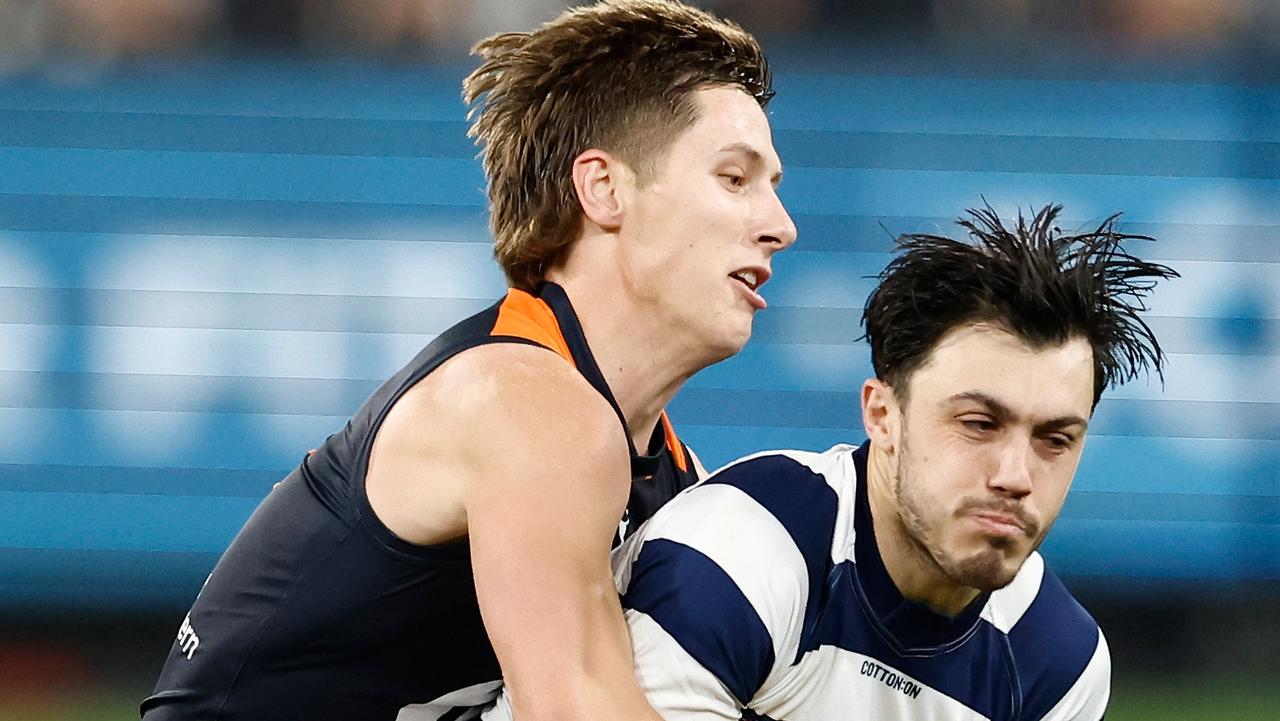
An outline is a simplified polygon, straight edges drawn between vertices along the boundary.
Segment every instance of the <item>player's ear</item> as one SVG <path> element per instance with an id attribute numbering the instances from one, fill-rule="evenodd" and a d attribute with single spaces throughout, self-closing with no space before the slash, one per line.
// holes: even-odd
<path id="1" fill-rule="evenodd" d="M 621 225 L 623 210 L 620 184 L 623 174 L 628 172 L 625 165 L 605 151 L 593 148 L 585 151 L 575 158 L 572 168 L 572 178 L 579 203 L 587 220 L 606 230 L 615 230 Z"/>
<path id="2" fill-rule="evenodd" d="M 900 414 L 897 399 L 891 386 L 876 378 L 865 380 L 861 390 L 861 407 L 864 430 L 871 443 L 886 453 L 892 454 L 895 448 L 897 433 L 896 427 Z"/>

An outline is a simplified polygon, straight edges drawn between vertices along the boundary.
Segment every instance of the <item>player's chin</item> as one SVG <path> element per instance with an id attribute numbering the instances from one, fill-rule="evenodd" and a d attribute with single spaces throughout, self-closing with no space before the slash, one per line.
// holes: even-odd
<path id="1" fill-rule="evenodd" d="M 745 340 L 741 342 L 729 342 L 719 341 L 707 344 L 704 351 L 704 365 L 711 365 L 726 360 L 741 351 L 745 344 Z"/>
<path id="2" fill-rule="evenodd" d="M 1007 548 L 986 548 L 973 553 L 953 564 L 948 574 L 954 580 L 966 586 L 985 592 L 995 591 L 1006 586 L 1013 581 L 1026 558 L 1026 553 Z"/>
<path id="3" fill-rule="evenodd" d="M 711 363 L 727 359 L 741 351 L 752 335 L 754 314 L 743 312 L 736 308 L 718 316 L 713 325 L 704 335 L 704 344 Z"/>
<path id="4" fill-rule="evenodd" d="M 753 315 L 742 318 L 735 318 L 733 323 L 728 327 L 718 347 L 718 351 L 722 354 L 721 360 L 736 354 L 742 350 L 750 339 L 753 328 Z"/>

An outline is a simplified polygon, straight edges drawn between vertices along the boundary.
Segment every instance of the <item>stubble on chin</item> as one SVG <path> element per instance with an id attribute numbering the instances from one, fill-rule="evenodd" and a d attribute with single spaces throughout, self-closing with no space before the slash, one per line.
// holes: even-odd
<path id="1" fill-rule="evenodd" d="M 983 550 L 968 557 L 948 564 L 951 568 L 943 567 L 943 571 L 955 582 L 983 592 L 991 592 L 1007 586 L 1016 575 L 1017 567 L 1011 570 L 1006 566 L 1004 553 L 993 548 Z"/>
<path id="2" fill-rule="evenodd" d="M 948 553 L 938 538 L 939 531 L 927 522 L 921 507 L 923 503 L 916 492 L 919 488 L 908 460 L 909 454 L 904 434 L 894 473 L 893 488 L 899 510 L 901 524 L 907 537 L 925 562 L 934 566 L 941 575 L 957 585 L 976 589 L 981 592 L 990 592 L 1007 586 L 1017 574 L 1017 565 L 1011 569 L 1005 563 L 1011 544 L 1001 539 L 988 539 L 983 541 L 987 546 L 968 556 L 957 558 Z"/>

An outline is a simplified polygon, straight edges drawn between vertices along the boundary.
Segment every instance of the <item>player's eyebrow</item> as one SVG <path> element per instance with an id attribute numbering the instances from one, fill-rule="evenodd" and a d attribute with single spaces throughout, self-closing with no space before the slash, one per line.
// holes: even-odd
<path id="1" fill-rule="evenodd" d="M 1005 404 L 990 395 L 977 391 L 967 391 L 951 395 L 946 401 L 951 402 L 968 400 L 982 405 L 1000 420 L 1007 422 L 1019 419 L 1019 415 Z M 1066 414 L 1036 424 L 1032 430 L 1037 434 L 1079 425 L 1082 432 L 1088 429 L 1088 420 L 1078 415 L 1072 414 Z"/>
<path id="2" fill-rule="evenodd" d="M 954 394 L 946 399 L 949 404 L 958 401 L 972 401 L 984 406 L 990 413 L 1003 420 L 1017 419 L 1017 414 L 1005 404 L 989 395 L 978 391 L 967 391 Z"/>
<path id="3" fill-rule="evenodd" d="M 762 166 L 766 165 L 766 160 L 763 154 L 753 146 L 744 142 L 739 141 L 729 143 L 722 147 L 718 152 L 723 153 L 740 153 L 746 156 L 750 164 L 757 166 Z M 779 168 L 770 178 L 771 182 L 775 187 L 782 181 L 783 173 L 779 162 Z"/>
<path id="4" fill-rule="evenodd" d="M 1065 429 L 1074 426 L 1079 426 L 1082 433 L 1086 431 L 1088 426 L 1088 420 L 1076 415 L 1067 415 L 1055 418 L 1039 423 L 1033 428 L 1033 432 L 1037 434 Z"/>

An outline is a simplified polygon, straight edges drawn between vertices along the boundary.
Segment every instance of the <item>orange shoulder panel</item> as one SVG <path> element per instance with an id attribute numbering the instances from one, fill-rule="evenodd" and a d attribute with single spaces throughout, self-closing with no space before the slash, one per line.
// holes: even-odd
<path id="1" fill-rule="evenodd" d="M 490 336 L 508 336 L 522 338 L 536 342 L 552 350 L 573 364 L 573 357 L 552 310 L 544 301 L 522 290 L 510 289 L 506 297 L 500 305 L 497 319 L 490 332 Z"/>
<path id="2" fill-rule="evenodd" d="M 660 419 L 663 426 L 666 444 L 671 453 L 677 467 L 682 472 L 687 471 L 688 465 L 683 446 L 679 440 L 669 419 L 665 411 L 661 413 Z"/>

